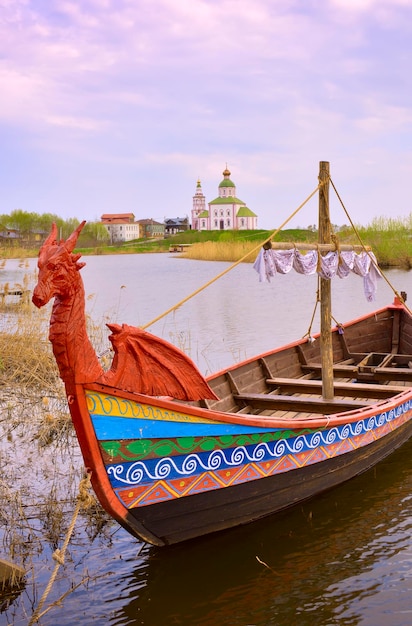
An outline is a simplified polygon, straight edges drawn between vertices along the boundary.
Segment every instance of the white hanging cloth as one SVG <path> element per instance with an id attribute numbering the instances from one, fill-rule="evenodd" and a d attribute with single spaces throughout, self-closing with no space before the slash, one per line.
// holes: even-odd
<path id="1" fill-rule="evenodd" d="M 309 275 L 317 273 L 323 278 L 330 279 L 336 276 L 343 278 L 349 275 L 351 271 L 363 277 L 365 297 L 369 301 L 374 301 L 377 289 L 377 280 L 381 275 L 377 265 L 376 257 L 373 253 L 363 251 L 358 254 L 353 251 L 331 251 L 323 255 L 316 249 L 303 254 L 296 249 L 284 250 L 267 249 L 262 248 L 254 263 L 253 267 L 258 274 L 260 282 L 267 282 L 278 273 L 287 274 L 292 268 L 299 273 Z"/>

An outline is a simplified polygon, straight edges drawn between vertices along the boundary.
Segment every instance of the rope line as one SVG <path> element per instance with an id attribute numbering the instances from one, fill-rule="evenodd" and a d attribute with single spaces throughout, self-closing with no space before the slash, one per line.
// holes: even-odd
<path id="1" fill-rule="evenodd" d="M 303 338 L 307 337 L 309 342 L 310 341 L 312 340 L 312 328 L 314 320 L 318 305 L 320 301 L 320 277 L 318 274 L 318 280 L 317 278 L 318 286 L 316 295 L 316 299 L 313 312 L 312 315 L 308 329 L 306 333 L 303 337 Z"/>
<path id="2" fill-rule="evenodd" d="M 141 327 L 143 330 L 149 327 L 170 313 L 174 311 L 205 289 L 236 267 L 252 254 L 261 249 L 261 247 L 271 241 L 276 234 L 285 227 L 285 226 L 319 190 L 323 183 L 319 183 L 315 190 L 304 200 L 282 224 L 265 239 L 263 243 L 260 243 L 254 248 L 219 274 L 176 304 L 152 320 Z"/>
<path id="3" fill-rule="evenodd" d="M 94 501 L 89 491 L 90 485 L 90 473 L 87 473 L 85 477 L 79 482 L 79 492 L 75 509 L 64 541 L 61 549 L 56 549 L 52 556 L 56 563 L 50 578 L 37 607 L 32 616 L 27 626 L 31 626 L 38 621 L 42 607 L 47 598 L 54 583 L 60 566 L 64 565 L 65 559 L 65 554 L 75 526 L 81 508 L 88 508 Z"/>

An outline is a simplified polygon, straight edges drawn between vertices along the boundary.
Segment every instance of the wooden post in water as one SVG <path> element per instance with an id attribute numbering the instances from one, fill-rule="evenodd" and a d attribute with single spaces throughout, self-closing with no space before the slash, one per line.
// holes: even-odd
<path id="1" fill-rule="evenodd" d="M 322 381 L 322 390 L 323 398 L 329 400 L 333 399 L 334 395 L 333 382 L 333 357 L 331 327 L 331 280 L 320 278 L 320 323 L 321 331 L 320 335 L 321 347 Z M 331 244 L 331 230 L 329 208 L 329 162 L 320 162 L 319 175 L 319 181 L 322 185 L 319 191 L 319 225 L 318 238 L 319 244 Z"/>

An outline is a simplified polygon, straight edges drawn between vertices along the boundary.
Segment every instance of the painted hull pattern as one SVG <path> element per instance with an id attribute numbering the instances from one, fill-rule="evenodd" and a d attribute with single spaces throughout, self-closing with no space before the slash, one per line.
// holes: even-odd
<path id="1" fill-rule="evenodd" d="M 215 420 L 200 417 L 183 404 L 162 402 L 147 397 L 147 402 L 133 400 L 128 395 L 89 388 L 84 391 L 87 414 L 82 419 L 88 420 L 98 445 L 91 461 L 95 490 L 111 502 L 116 501 L 114 517 L 133 534 L 159 545 L 174 543 L 250 521 L 285 508 L 344 481 L 364 471 L 386 456 L 410 437 L 412 426 L 412 392 L 407 391 L 389 401 L 378 403 L 374 410 L 348 412 L 347 416 L 330 416 L 323 428 L 280 428 L 253 426 L 246 422 L 228 423 L 215 414 Z M 113 494 L 107 497 L 108 488 Z"/>

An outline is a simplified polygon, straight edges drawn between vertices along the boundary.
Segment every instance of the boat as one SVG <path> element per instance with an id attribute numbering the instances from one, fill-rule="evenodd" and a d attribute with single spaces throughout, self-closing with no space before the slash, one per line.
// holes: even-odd
<path id="1" fill-rule="evenodd" d="M 84 266 L 75 248 L 83 223 L 65 240 L 58 241 L 55 225 L 38 254 L 38 281 L 31 298 L 39 308 L 54 298 L 49 337 L 65 388 L 70 412 L 92 487 L 105 510 L 133 536 L 156 546 L 172 545 L 249 523 L 296 505 L 365 472 L 401 446 L 412 435 L 412 316 L 403 293 L 396 293 L 393 303 L 344 324 L 332 324 L 330 298 L 331 269 L 320 270 L 327 257 L 331 267 L 356 271 L 356 261 L 366 261 L 364 279 L 368 298 L 379 270 L 372 252 L 363 247 L 340 246 L 329 230 L 329 163 L 322 161 L 319 174 L 319 242 L 315 250 L 291 254 L 302 266 L 312 258 L 312 270 L 319 273 L 321 331 L 268 351 L 205 378 L 190 359 L 178 348 L 141 328 L 109 323 L 114 357 L 109 370 L 104 370 L 86 333 L 84 288 L 79 270 Z M 260 250 L 255 266 L 261 273 L 265 258 L 274 263 L 275 243 L 271 240 Z"/>

